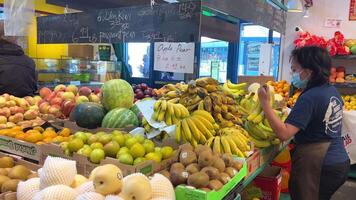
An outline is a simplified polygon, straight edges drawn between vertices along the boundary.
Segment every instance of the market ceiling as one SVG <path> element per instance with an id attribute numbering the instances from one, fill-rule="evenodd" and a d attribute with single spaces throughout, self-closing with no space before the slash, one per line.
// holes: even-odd
<path id="1" fill-rule="evenodd" d="M 114 8 L 121 7 L 131 6 L 142 5 L 146 5 L 150 4 L 151 0 L 99 0 L 101 1 L 95 0 L 46 0 L 47 3 L 64 7 L 69 6 L 67 7 L 83 11 L 88 11 L 98 9 Z M 166 3 L 166 1 L 162 0 L 155 0 L 156 3 Z"/>

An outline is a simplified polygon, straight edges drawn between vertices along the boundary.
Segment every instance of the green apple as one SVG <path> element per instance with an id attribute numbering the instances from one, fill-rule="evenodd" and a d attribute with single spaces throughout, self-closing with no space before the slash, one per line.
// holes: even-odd
<path id="1" fill-rule="evenodd" d="M 124 154 L 120 154 L 118 159 L 119 159 L 120 162 L 124 164 L 131 165 L 133 164 L 133 157 L 128 153 L 122 153 Z"/>
<path id="2" fill-rule="evenodd" d="M 148 143 L 143 143 L 144 149 L 145 147 L 145 152 L 148 153 L 156 151 L 155 150 L 155 148 L 153 143 L 150 143 L 146 142 Z"/>
<path id="3" fill-rule="evenodd" d="M 112 140 L 112 136 L 108 134 L 103 135 L 99 136 L 99 142 L 103 144 L 104 145 L 108 143 Z"/>
<path id="4" fill-rule="evenodd" d="M 121 147 L 117 154 L 117 158 L 118 158 L 120 154 L 126 153 L 130 153 L 130 150 L 126 147 Z"/>
<path id="5" fill-rule="evenodd" d="M 166 159 L 172 157 L 173 153 L 173 148 L 169 146 L 166 146 L 162 148 L 161 151 L 162 155 L 162 159 Z"/>
<path id="6" fill-rule="evenodd" d="M 98 142 L 94 142 L 96 143 L 92 143 L 90 146 L 90 148 L 95 149 L 103 149 L 103 144 L 102 144 Z"/>
<path id="7" fill-rule="evenodd" d="M 95 134 L 97 137 L 103 136 L 101 135 L 106 135 L 107 133 L 103 131 L 100 131 Z"/>
<path id="8" fill-rule="evenodd" d="M 133 137 L 132 136 L 131 134 L 130 134 L 124 134 L 125 140 L 125 141 Z"/>
<path id="9" fill-rule="evenodd" d="M 140 135 L 135 135 L 134 138 L 136 138 L 139 143 L 143 143 L 145 139 L 144 136 Z"/>
<path id="10" fill-rule="evenodd" d="M 101 160 L 103 160 L 105 158 L 105 154 L 104 150 L 100 149 L 95 149 L 91 152 L 90 157 L 90 161 L 94 163 L 99 164 Z"/>
<path id="11" fill-rule="evenodd" d="M 69 142 L 61 142 L 63 143 L 59 143 L 61 144 L 59 145 L 63 151 L 67 149 L 68 147 Z"/>
<path id="12" fill-rule="evenodd" d="M 111 132 L 111 135 L 115 136 L 122 135 L 123 137 L 123 133 L 121 131 L 115 130 Z"/>
<path id="13" fill-rule="evenodd" d="M 131 148 L 134 144 L 138 143 L 138 142 L 136 138 L 130 138 L 125 141 L 125 146 L 129 148 Z"/>
<path id="14" fill-rule="evenodd" d="M 113 134 L 112 141 L 116 141 L 120 146 L 121 147 L 125 146 L 125 137 L 122 135 L 114 135 Z"/>
<path id="15" fill-rule="evenodd" d="M 85 136 L 86 134 L 87 138 L 89 138 L 94 134 L 90 132 L 85 132 Z"/>
<path id="16" fill-rule="evenodd" d="M 153 145 L 154 147 L 154 142 L 152 140 L 146 139 L 145 138 L 144 143 L 148 143 Z"/>
<path id="17" fill-rule="evenodd" d="M 74 134 L 74 138 L 79 138 L 80 139 L 85 143 L 87 143 L 88 138 L 86 134 L 83 132 L 77 132 Z"/>
<path id="18" fill-rule="evenodd" d="M 161 160 L 162 158 L 162 151 L 161 153 L 162 149 L 161 147 L 155 147 L 155 152 L 153 153 L 156 153 L 159 157 L 160 155 Z"/>
<path id="19" fill-rule="evenodd" d="M 156 162 L 159 163 L 161 162 L 161 157 L 158 153 L 154 152 L 152 152 L 147 154 L 146 153 L 145 157 L 147 160 L 151 160 Z"/>
<path id="20" fill-rule="evenodd" d="M 83 148 L 82 152 L 82 156 L 83 155 L 87 157 L 90 157 L 92 150 L 90 147 L 83 147 L 82 150 Z"/>
<path id="21" fill-rule="evenodd" d="M 90 145 L 94 143 L 98 142 L 98 136 L 94 135 L 91 135 L 88 139 L 87 143 Z"/>
<path id="22" fill-rule="evenodd" d="M 77 138 L 75 138 L 68 143 L 68 148 L 70 152 L 76 152 L 83 147 L 84 143 L 81 139 Z"/>
<path id="23" fill-rule="evenodd" d="M 145 149 L 143 145 L 139 143 L 137 143 L 133 145 L 132 146 L 130 149 L 130 153 L 133 157 L 134 158 L 143 157 L 145 154 Z"/>
<path id="24" fill-rule="evenodd" d="M 120 145 L 115 141 L 112 141 L 108 143 L 104 146 L 104 151 L 106 156 L 113 157 L 115 158 L 117 154 L 120 149 Z"/>
<path id="25" fill-rule="evenodd" d="M 139 157 L 135 159 L 133 163 L 133 165 L 136 165 L 141 163 L 147 160 L 145 159 L 147 158 L 141 157 Z"/>

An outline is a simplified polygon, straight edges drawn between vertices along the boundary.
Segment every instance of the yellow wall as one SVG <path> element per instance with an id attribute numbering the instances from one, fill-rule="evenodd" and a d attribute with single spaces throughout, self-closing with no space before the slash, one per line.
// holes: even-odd
<path id="1" fill-rule="evenodd" d="M 67 56 L 68 54 L 68 45 L 66 44 L 37 44 L 37 28 L 36 17 L 34 17 L 32 25 L 29 27 L 28 42 L 28 48 L 26 52 L 30 57 L 35 58 L 61 58 L 61 56 Z M 35 10 L 37 11 L 56 14 L 62 14 L 64 13 L 64 9 L 65 8 L 48 4 L 47 4 L 45 0 L 35 0 Z M 4 0 L 0 0 L 0 4 L 4 2 Z"/>

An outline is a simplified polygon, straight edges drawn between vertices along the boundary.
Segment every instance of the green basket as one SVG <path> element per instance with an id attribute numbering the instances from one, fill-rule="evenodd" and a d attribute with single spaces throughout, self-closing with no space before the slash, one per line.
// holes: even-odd
<path id="1" fill-rule="evenodd" d="M 247 175 L 247 163 L 245 162 L 242 167 L 238 174 L 237 174 L 226 184 L 218 191 L 214 191 L 206 192 L 202 190 L 194 189 L 181 185 L 177 186 L 175 190 L 176 198 L 178 200 L 215 200 L 222 199 L 237 185 Z"/>

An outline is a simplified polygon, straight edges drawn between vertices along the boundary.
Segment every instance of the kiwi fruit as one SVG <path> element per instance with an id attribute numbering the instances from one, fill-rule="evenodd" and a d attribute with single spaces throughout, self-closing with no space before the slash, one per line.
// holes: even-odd
<path id="1" fill-rule="evenodd" d="M 224 163 L 223 159 L 219 158 L 216 158 L 214 161 L 213 165 L 212 166 L 216 168 L 221 172 L 224 172 L 226 167 L 225 165 L 225 161 Z"/>
<path id="2" fill-rule="evenodd" d="M 194 147 L 189 143 L 187 143 L 181 146 L 181 151 L 194 151 Z"/>
<path id="3" fill-rule="evenodd" d="M 196 188 L 204 188 L 208 186 L 209 182 L 209 177 L 206 173 L 202 172 L 198 172 L 189 176 L 187 181 L 188 185 L 192 186 Z"/>
<path id="4" fill-rule="evenodd" d="M 185 166 L 181 163 L 177 162 L 177 163 L 172 164 L 170 168 L 170 172 L 174 170 L 180 169 L 184 170 L 185 168 Z"/>
<path id="5" fill-rule="evenodd" d="M 212 190 L 208 188 L 200 188 L 198 189 L 202 190 L 206 192 L 210 192 Z"/>
<path id="6" fill-rule="evenodd" d="M 219 175 L 219 170 L 216 168 L 209 166 L 211 167 L 205 167 L 200 171 L 206 173 L 209 177 L 210 180 L 214 179 L 218 179 Z"/>
<path id="7" fill-rule="evenodd" d="M 233 155 L 228 154 L 224 154 L 223 153 L 222 158 L 225 163 L 225 166 L 228 167 L 232 167 L 234 162 L 234 160 L 232 156 Z"/>
<path id="8" fill-rule="evenodd" d="M 229 167 L 225 169 L 225 173 L 227 173 L 230 177 L 234 177 L 237 172 L 234 168 L 230 167 Z"/>
<path id="9" fill-rule="evenodd" d="M 8 177 L 12 179 L 28 180 L 27 179 L 27 178 L 31 173 L 31 171 L 26 167 L 22 165 L 16 165 L 16 166 L 12 168 L 8 174 Z"/>
<path id="10" fill-rule="evenodd" d="M 188 178 L 189 174 L 188 172 L 183 169 L 175 169 L 170 172 L 170 179 L 173 185 L 176 186 L 181 184 L 185 184 Z"/>
<path id="11" fill-rule="evenodd" d="M 210 180 L 208 186 L 211 190 L 215 190 L 216 191 L 220 190 L 223 186 L 223 185 L 219 180 L 215 179 L 214 180 Z"/>
<path id="12" fill-rule="evenodd" d="M 243 166 L 243 164 L 237 161 L 234 161 L 232 167 L 236 169 L 238 171 L 240 171 Z"/>
<path id="13" fill-rule="evenodd" d="M 219 174 L 219 176 L 218 180 L 225 185 L 226 184 L 231 180 L 231 178 L 227 173 L 223 172 Z"/>
<path id="14" fill-rule="evenodd" d="M 188 165 L 185 169 L 189 174 L 193 174 L 200 171 L 200 168 L 197 163 L 192 163 Z"/>
<path id="15" fill-rule="evenodd" d="M 28 176 L 27 179 L 35 178 L 39 177 L 38 173 L 36 172 L 37 173 L 33 173 Z"/>
<path id="16" fill-rule="evenodd" d="M 180 154 L 179 160 L 184 166 L 188 166 L 189 164 L 197 162 L 197 157 L 195 153 L 193 152 L 195 151 L 187 150 L 188 151 L 182 150 Z"/>
<path id="17" fill-rule="evenodd" d="M 195 151 L 196 155 L 200 155 L 199 154 L 204 151 L 209 151 L 211 154 L 212 152 L 211 148 L 206 145 L 202 145 L 200 144 L 195 148 L 194 153 Z"/>
<path id="18" fill-rule="evenodd" d="M 199 154 L 198 163 L 200 167 L 212 166 L 212 165 L 214 161 L 212 153 L 209 151 L 204 151 Z"/>
<path id="19" fill-rule="evenodd" d="M 17 187 L 19 183 L 22 180 L 16 179 L 10 179 L 12 180 L 8 180 L 3 183 L 1 187 L 1 191 L 2 193 L 10 191 L 15 192 L 17 191 Z"/>
<path id="20" fill-rule="evenodd" d="M 0 190 L 2 185 L 2 184 L 7 181 L 12 179 L 9 178 L 9 177 L 2 175 L 0 175 Z"/>
<path id="21" fill-rule="evenodd" d="M 0 160 L 0 168 L 12 168 L 14 165 L 14 161 L 12 157 L 6 156 L 5 157 L 1 157 Z"/>
<path id="22" fill-rule="evenodd" d="M 8 171 L 5 169 L 4 168 L 0 168 L 0 175 L 8 176 L 6 175 L 8 175 Z"/>

